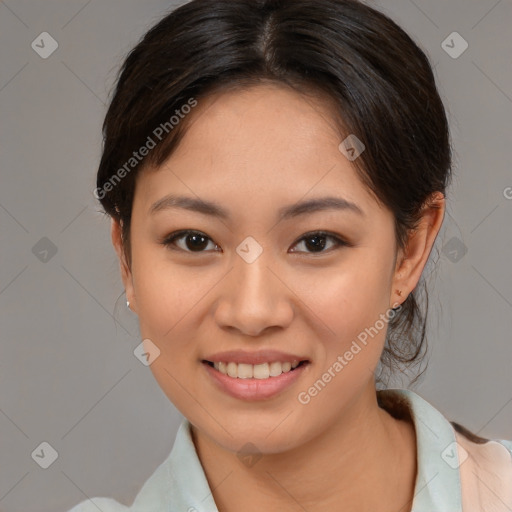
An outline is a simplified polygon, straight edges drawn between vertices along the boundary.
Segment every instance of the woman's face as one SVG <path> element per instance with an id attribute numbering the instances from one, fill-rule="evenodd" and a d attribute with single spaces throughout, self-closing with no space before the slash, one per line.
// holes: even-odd
<path id="1" fill-rule="evenodd" d="M 199 103 L 191 115 L 195 117 L 179 147 L 159 169 L 148 169 L 138 177 L 133 207 L 131 230 L 132 267 L 125 281 L 128 298 L 139 317 L 142 337 L 150 353 L 155 345 L 161 351 L 150 367 L 165 394 L 191 423 L 225 449 L 236 451 L 250 441 L 263 453 L 273 453 L 300 446 L 336 424 L 340 424 L 357 399 L 374 390 L 373 375 L 383 348 L 390 309 L 397 299 L 392 288 L 396 253 L 393 214 L 378 204 L 358 178 L 350 162 L 338 148 L 342 141 L 334 129 L 327 106 L 279 86 L 262 85 L 243 91 L 218 95 Z M 205 361 L 231 363 L 226 370 L 245 376 L 254 371 L 260 378 L 244 379 L 223 374 Z M 198 232 L 196 236 L 184 234 L 170 241 L 172 234 L 184 230 Z M 300 206 L 327 198 L 324 205 Z M 307 361 L 294 369 L 276 375 L 299 362 Z M 198 200 L 216 207 L 197 207 Z M 314 235 L 323 230 L 329 235 Z"/>

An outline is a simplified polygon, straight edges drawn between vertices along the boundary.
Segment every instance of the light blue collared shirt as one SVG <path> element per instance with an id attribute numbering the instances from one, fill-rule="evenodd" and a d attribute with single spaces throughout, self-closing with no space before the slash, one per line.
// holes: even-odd
<path id="1" fill-rule="evenodd" d="M 417 473 L 412 512 L 462 512 L 461 483 L 457 450 L 454 449 L 456 440 L 454 429 L 448 420 L 428 402 L 412 391 L 403 389 L 390 389 L 379 392 L 386 395 L 393 394 L 406 400 L 415 427 L 417 444 Z M 188 420 L 184 419 L 180 426 L 171 452 L 165 461 L 159 465 L 142 487 L 131 506 L 127 507 L 110 498 L 96 498 L 84 501 L 72 508 L 69 512 L 155 512 L 218 512 L 210 489 L 192 439 Z M 512 441 L 496 440 L 508 449 L 512 459 Z"/>

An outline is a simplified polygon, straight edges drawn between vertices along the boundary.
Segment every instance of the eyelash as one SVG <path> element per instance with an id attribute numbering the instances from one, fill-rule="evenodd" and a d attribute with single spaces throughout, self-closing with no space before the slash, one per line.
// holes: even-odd
<path id="1" fill-rule="evenodd" d="M 338 249 L 345 246 L 350 246 L 350 244 L 338 236 L 332 233 L 324 231 L 313 231 L 305 234 L 292 245 L 294 246 L 310 238 L 317 236 L 333 240 L 335 245 L 329 249 L 316 252 L 312 251 L 292 251 L 295 252 L 304 252 L 307 254 L 323 254 L 328 253 L 335 249 Z M 171 250 L 179 250 L 193 254 L 195 253 L 200 254 L 208 251 L 203 250 L 199 251 L 192 251 L 176 247 L 175 241 L 189 235 L 198 235 L 207 239 L 213 242 L 207 235 L 199 231 L 191 230 L 182 230 L 170 234 L 160 243 Z M 219 247 L 216 243 L 215 247 Z"/>

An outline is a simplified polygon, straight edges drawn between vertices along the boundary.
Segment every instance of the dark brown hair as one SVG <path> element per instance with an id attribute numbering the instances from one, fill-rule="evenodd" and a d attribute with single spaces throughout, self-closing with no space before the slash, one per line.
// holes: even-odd
<path id="1" fill-rule="evenodd" d="M 163 163 L 180 141 L 194 112 L 185 115 L 185 107 L 217 91 L 226 91 L 266 82 L 279 83 L 304 94 L 313 92 L 330 100 L 333 118 L 340 128 L 340 142 L 351 133 L 365 144 L 365 151 L 353 162 L 360 177 L 377 199 L 394 213 L 397 247 L 404 247 L 410 231 L 416 227 L 421 209 L 437 190 L 444 194 L 451 176 L 451 145 L 446 114 L 427 55 L 396 23 L 379 11 L 355 0 L 192 0 L 173 11 L 147 32 L 125 60 L 103 126 L 104 148 L 98 173 L 96 194 L 107 213 L 121 223 L 125 250 L 130 263 L 130 220 L 137 173 L 147 164 L 158 166 Z M 390 322 L 380 368 L 416 364 L 426 347 L 426 317 L 428 309 L 428 297 L 423 278 Z M 145 156 L 134 159 L 134 151 L 149 145 L 149 138 L 157 144 Z M 418 299 L 423 286 L 425 301 Z M 172 116 L 180 121 L 171 124 Z"/>

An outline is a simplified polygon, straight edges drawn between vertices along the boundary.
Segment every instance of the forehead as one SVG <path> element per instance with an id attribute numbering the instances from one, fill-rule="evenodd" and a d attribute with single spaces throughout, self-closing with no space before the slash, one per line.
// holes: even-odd
<path id="1" fill-rule="evenodd" d="M 333 105 L 324 97 L 301 94 L 285 86 L 266 84 L 239 90 L 216 93 L 200 100 L 187 122 L 187 129 L 181 142 L 163 165 L 144 172 L 140 184 L 148 196 L 148 201 L 158 199 L 169 186 L 202 197 L 218 197 L 234 201 L 233 194 L 252 200 L 261 199 L 294 202 L 308 195 L 316 196 L 336 192 L 345 199 L 357 202 L 364 208 L 375 207 L 375 200 L 359 178 L 352 164 L 338 149 L 342 136 L 333 116 Z"/>
<path id="2" fill-rule="evenodd" d="M 187 142 L 196 143 L 198 138 L 204 138 L 206 143 L 215 141 L 215 153 L 224 153 L 228 158 L 234 156 L 228 145 L 246 148 L 254 158 L 256 152 L 250 151 L 258 146 L 275 152 L 273 156 L 280 153 L 277 149 L 281 148 L 291 157 L 300 152 L 305 143 L 307 150 L 316 149 L 325 151 L 326 146 L 338 145 L 340 136 L 334 120 L 333 111 L 334 105 L 326 97 L 302 94 L 285 85 L 273 84 L 262 84 L 246 88 L 218 92 L 201 100 L 194 112 L 190 128 L 192 133 Z M 182 151 L 187 150 L 187 143 L 181 146 Z"/>

